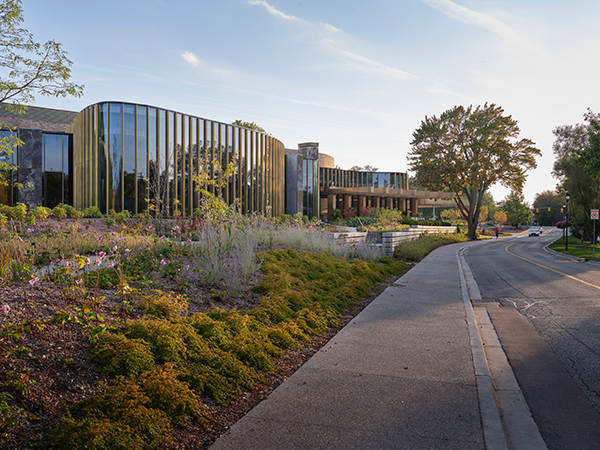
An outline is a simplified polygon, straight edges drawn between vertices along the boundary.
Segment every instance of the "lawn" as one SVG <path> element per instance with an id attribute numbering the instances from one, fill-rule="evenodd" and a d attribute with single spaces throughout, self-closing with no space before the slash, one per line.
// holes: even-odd
<path id="1" fill-rule="evenodd" d="M 568 250 L 565 250 L 565 244 L 564 237 L 562 237 L 553 242 L 549 247 L 550 249 L 569 255 L 590 260 L 600 261 L 600 245 L 596 244 L 595 253 L 595 258 L 593 258 L 594 248 L 591 242 L 583 241 L 573 236 L 569 236 L 568 241 Z"/>

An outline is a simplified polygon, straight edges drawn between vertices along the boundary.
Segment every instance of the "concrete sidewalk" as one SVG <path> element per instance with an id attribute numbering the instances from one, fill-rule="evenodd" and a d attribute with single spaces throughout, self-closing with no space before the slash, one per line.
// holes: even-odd
<path id="1" fill-rule="evenodd" d="M 457 251 L 464 243 L 438 248 L 379 296 L 303 366 L 237 423 L 210 448 L 215 450 L 233 449 L 485 449 L 484 438 L 472 352 L 457 260 Z"/>

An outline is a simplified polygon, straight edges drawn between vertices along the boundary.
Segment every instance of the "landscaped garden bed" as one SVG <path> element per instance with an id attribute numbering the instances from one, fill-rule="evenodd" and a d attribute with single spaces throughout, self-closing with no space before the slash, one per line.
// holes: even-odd
<path id="1" fill-rule="evenodd" d="M 147 218 L 91 217 L 33 220 L 27 216 L 4 221 L 0 233 L 0 304 L 2 308 L 0 327 L 0 445 L 4 448 L 185 448 L 204 448 L 295 370 L 369 301 L 369 292 L 391 276 L 396 277 L 407 269 L 405 262 L 381 257 L 381 250 L 372 245 L 342 245 L 332 242 L 324 231 L 299 219 L 269 219 L 231 215 L 215 220 L 151 220 Z"/>

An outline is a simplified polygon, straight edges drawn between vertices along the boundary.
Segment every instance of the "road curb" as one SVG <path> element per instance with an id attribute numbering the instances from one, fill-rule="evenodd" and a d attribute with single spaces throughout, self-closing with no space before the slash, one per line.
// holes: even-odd
<path id="1" fill-rule="evenodd" d="M 506 450 L 508 449 L 500 415 L 495 397 L 492 379 L 487 363 L 483 346 L 478 330 L 469 294 L 469 289 L 466 278 L 465 271 L 466 262 L 462 254 L 466 247 L 462 247 L 457 253 L 457 258 L 462 296 L 466 314 L 469 337 L 471 345 L 477 388 L 485 445 L 487 450 Z"/>
<path id="2" fill-rule="evenodd" d="M 481 294 L 463 254 L 466 247 L 462 247 L 457 254 L 462 289 L 472 348 L 475 371 L 483 376 L 477 378 L 478 390 L 486 449 L 507 448 L 507 440 L 512 450 L 548 450 L 541 435 L 510 365 L 485 307 L 473 308 L 471 300 L 482 301 Z"/>

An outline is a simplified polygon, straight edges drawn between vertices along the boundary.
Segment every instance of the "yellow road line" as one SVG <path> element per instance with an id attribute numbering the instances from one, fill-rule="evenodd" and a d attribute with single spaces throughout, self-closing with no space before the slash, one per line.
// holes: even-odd
<path id="1" fill-rule="evenodd" d="M 511 255 L 528 262 L 556 273 L 562 275 L 566 277 L 582 283 L 600 290 L 600 286 L 595 285 L 582 280 L 578 278 L 572 276 L 551 268 L 535 262 L 523 257 L 517 255 L 509 251 L 508 248 L 515 244 L 509 244 L 504 250 Z"/>

